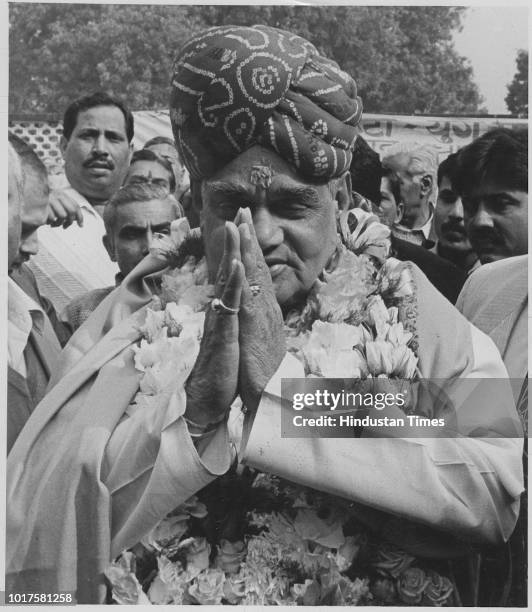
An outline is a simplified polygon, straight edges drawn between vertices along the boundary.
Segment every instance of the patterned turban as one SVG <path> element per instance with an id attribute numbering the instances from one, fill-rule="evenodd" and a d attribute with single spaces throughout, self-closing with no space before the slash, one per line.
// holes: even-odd
<path id="1" fill-rule="evenodd" d="M 175 139 L 184 162 L 192 178 L 199 179 L 209 177 L 254 144 L 259 144 L 273 149 L 303 177 L 327 180 L 342 175 L 350 166 L 362 108 L 355 81 L 332 61 L 319 55 L 315 47 L 303 38 L 278 29 L 265 26 L 242 27 L 225 26 L 206 29 L 187 42 L 181 50 L 175 63 L 170 106 L 170 113 Z"/>

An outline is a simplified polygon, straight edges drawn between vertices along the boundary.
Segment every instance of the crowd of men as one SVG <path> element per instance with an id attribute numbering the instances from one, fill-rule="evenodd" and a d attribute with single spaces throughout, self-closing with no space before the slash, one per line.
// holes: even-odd
<path id="1" fill-rule="evenodd" d="M 8 258 L 9 283 L 7 440 L 9 452 L 47 390 L 47 386 L 61 357 L 61 349 L 111 293 L 149 253 L 154 236 L 169 233 L 171 222 L 186 215 L 192 228 L 200 221 L 195 195 L 190 193 L 188 173 L 173 140 L 158 135 L 133 152 L 134 120 L 125 103 L 105 93 L 94 93 L 73 101 L 64 114 L 61 148 L 68 187 L 49 190 L 46 168 L 30 146 L 14 135 L 9 135 L 9 225 Z M 527 381 L 527 291 L 528 139 L 526 130 L 494 128 L 439 163 L 435 149 L 416 142 L 398 143 L 381 158 L 364 143 L 363 134 L 358 136 L 350 172 L 354 206 L 364 203 L 391 231 L 393 257 L 414 262 L 439 292 L 495 342 L 511 378 Z M 524 388 L 516 394 L 522 419 L 526 422 Z"/>

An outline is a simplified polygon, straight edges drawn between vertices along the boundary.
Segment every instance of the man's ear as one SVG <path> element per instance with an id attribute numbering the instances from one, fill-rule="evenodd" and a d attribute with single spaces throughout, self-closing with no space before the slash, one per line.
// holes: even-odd
<path id="1" fill-rule="evenodd" d="M 62 135 L 60 139 L 59 146 L 61 153 L 64 159 L 66 149 L 68 144 L 68 140 Z"/>
<path id="2" fill-rule="evenodd" d="M 102 240 L 104 246 L 111 260 L 111 261 L 116 262 L 116 258 L 113 239 L 108 234 L 104 234 L 106 235 L 103 235 Z"/>
<path id="3" fill-rule="evenodd" d="M 336 180 L 335 191 L 334 196 L 337 203 L 337 207 L 339 212 L 351 209 L 353 207 L 352 184 L 350 172 L 346 171 L 343 176 Z"/>
<path id="4" fill-rule="evenodd" d="M 404 211 L 404 205 L 401 201 L 396 207 L 396 215 L 394 221 L 395 224 L 399 224 L 402 219 Z"/>
<path id="5" fill-rule="evenodd" d="M 429 195 L 432 191 L 433 187 L 433 178 L 430 174 L 426 174 L 421 178 L 420 183 L 420 195 L 425 196 Z"/>

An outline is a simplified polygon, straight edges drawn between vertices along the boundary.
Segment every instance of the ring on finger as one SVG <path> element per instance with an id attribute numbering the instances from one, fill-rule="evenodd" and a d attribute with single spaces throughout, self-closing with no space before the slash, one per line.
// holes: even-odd
<path id="1" fill-rule="evenodd" d="M 223 303 L 222 299 L 218 298 L 214 298 L 211 302 L 211 308 L 215 311 L 222 314 L 238 314 L 240 308 L 231 308 L 227 306 Z"/>
<path id="2" fill-rule="evenodd" d="M 256 284 L 252 285 L 250 285 L 250 290 L 253 297 L 255 297 L 261 292 L 261 288 L 260 285 Z"/>

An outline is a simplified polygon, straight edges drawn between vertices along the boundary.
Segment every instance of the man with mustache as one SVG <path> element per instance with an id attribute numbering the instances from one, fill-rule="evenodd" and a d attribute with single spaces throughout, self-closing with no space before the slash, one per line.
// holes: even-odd
<path id="1" fill-rule="evenodd" d="M 132 141 L 134 129 L 133 116 L 122 102 L 104 93 L 95 93 L 76 100 L 65 111 L 60 147 L 64 157 L 66 178 L 69 184 L 66 188 L 54 190 L 51 195 L 50 227 L 42 228 L 39 233 L 41 248 L 31 265 L 42 293 L 51 299 L 58 312 L 72 299 L 91 290 L 113 284 L 117 271 L 116 264 L 110 262 L 102 243 L 105 230 L 101 215 L 104 205 L 122 184 L 127 172 L 132 151 Z M 53 228 L 62 225 L 63 229 Z"/>
<path id="2" fill-rule="evenodd" d="M 498 128 L 488 132 L 461 150 L 457 160 L 458 170 L 455 181 L 457 190 L 462 198 L 464 208 L 466 229 L 473 249 L 477 254 L 482 265 L 509 257 L 526 254 L 528 250 L 528 135 L 525 129 L 514 130 L 505 128 Z"/>
<path id="3" fill-rule="evenodd" d="M 468 236 L 482 266 L 471 274 L 458 298 L 457 307 L 463 315 L 492 339 L 501 354 L 511 379 L 518 412 L 527 430 L 528 414 L 528 149 L 528 133 L 526 129 L 497 128 L 488 132 L 460 151 L 458 157 L 457 188 L 463 200 Z M 518 586 L 526 584 L 527 550 L 527 504 L 525 491 L 518 523 L 509 543 L 509 550 L 512 560 L 514 586 L 510 605 L 526 606 L 526 587 Z M 525 446 L 524 461 L 525 466 L 527 454 Z"/>
<path id="4" fill-rule="evenodd" d="M 466 272 L 478 266 L 478 258 L 467 237 L 464 221 L 464 213 L 462 201 L 453 184 L 453 177 L 457 170 L 457 161 L 458 153 L 449 155 L 439 166 L 437 175 L 438 183 L 438 194 L 435 211 L 434 224 L 437 240 L 435 251 L 438 255 L 450 261 Z"/>

